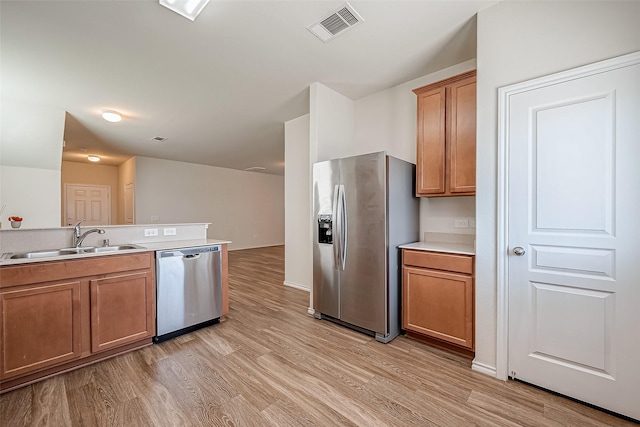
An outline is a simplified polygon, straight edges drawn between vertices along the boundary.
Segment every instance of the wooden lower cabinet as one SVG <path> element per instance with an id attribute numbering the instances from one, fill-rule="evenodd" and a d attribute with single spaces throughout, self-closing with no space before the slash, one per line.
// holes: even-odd
<path id="1" fill-rule="evenodd" d="M 0 268 L 0 393 L 52 375 L 150 344 L 155 332 L 155 289 L 153 252 L 125 255 L 114 255 L 73 260 L 30 263 Z"/>
<path id="2" fill-rule="evenodd" d="M 12 291 L 0 293 L 0 302 L 2 306 L 2 321 L 0 347 L 0 379 L 7 379 L 72 360 L 81 357 L 81 334 L 80 281 L 31 286 Z"/>
<path id="3" fill-rule="evenodd" d="M 154 324 L 155 316 L 153 304 L 154 285 L 153 276 L 150 272 L 144 272 L 90 280 L 91 298 L 91 352 L 97 352 L 116 347 L 154 335 Z"/>
<path id="4" fill-rule="evenodd" d="M 473 256 L 436 253 L 421 251 L 412 251 L 404 249 L 403 254 L 403 290 L 402 307 L 403 327 L 406 331 L 424 336 L 468 350 L 474 351 L 474 301 Z"/>

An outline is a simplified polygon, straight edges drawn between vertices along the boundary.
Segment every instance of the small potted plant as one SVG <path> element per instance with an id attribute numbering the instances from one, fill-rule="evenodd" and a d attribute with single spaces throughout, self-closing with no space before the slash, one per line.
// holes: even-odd
<path id="1" fill-rule="evenodd" d="M 17 229 L 18 227 L 19 229 L 22 223 L 23 219 L 23 218 L 18 216 L 11 216 L 7 219 L 11 222 L 11 227 Z"/>

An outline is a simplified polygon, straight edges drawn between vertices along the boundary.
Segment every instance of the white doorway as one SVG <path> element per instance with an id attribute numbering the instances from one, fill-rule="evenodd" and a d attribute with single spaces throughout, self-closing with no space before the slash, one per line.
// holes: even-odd
<path id="1" fill-rule="evenodd" d="M 81 220 L 85 220 L 82 226 L 90 226 L 111 225 L 111 198 L 109 186 L 74 184 L 65 184 L 65 202 L 64 206 L 66 225 L 70 226 L 74 225 Z"/>
<path id="2" fill-rule="evenodd" d="M 128 183 L 124 185 L 124 224 L 135 224 L 135 188 L 133 183 Z"/>
<path id="3" fill-rule="evenodd" d="M 635 257 L 635 247 L 640 238 L 640 227 L 635 217 L 640 207 L 640 52 L 500 89 L 499 193 L 498 290 L 498 376 L 505 379 L 509 376 L 639 420 L 640 366 L 637 362 L 640 346 L 640 264 Z"/>

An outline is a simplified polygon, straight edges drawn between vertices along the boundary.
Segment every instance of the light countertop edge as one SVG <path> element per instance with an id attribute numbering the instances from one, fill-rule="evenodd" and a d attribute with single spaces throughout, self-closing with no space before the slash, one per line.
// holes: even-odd
<path id="1" fill-rule="evenodd" d="M 475 255 L 475 250 L 474 245 L 467 244 L 440 242 L 417 242 L 413 243 L 401 245 L 398 248 L 405 249 L 411 249 L 416 250 L 437 252 L 458 254 L 467 255 Z"/>
<path id="2" fill-rule="evenodd" d="M 228 244 L 232 241 L 211 239 L 195 239 L 191 240 L 169 241 L 140 244 L 135 243 L 141 248 L 123 250 L 111 252 L 75 254 L 51 257 L 47 257 L 27 259 L 0 259 L 0 267 L 7 266 L 40 262 L 60 261 L 82 259 L 100 256 L 105 256 L 120 255 L 153 251 L 185 248 L 219 244 Z"/>
<path id="3" fill-rule="evenodd" d="M 179 249 L 181 248 L 203 246 L 206 245 L 225 244 L 229 244 L 232 242 L 227 240 L 205 239 L 195 239 L 191 240 L 170 241 L 139 244 L 150 250 L 155 250 L 153 251 L 162 250 Z"/>

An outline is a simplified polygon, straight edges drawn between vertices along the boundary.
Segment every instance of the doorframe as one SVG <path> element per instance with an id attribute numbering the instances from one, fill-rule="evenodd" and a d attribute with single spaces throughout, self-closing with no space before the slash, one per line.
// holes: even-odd
<path id="1" fill-rule="evenodd" d="M 64 213 L 64 217 L 63 217 L 65 224 L 67 223 L 68 213 L 68 206 L 67 195 L 68 187 L 91 187 L 106 188 L 109 205 L 108 216 L 108 225 L 112 225 L 111 210 L 112 209 L 111 202 L 112 204 L 111 195 L 111 186 L 107 185 L 90 184 L 70 183 L 64 183 L 64 201 L 63 205 Z"/>
<path id="2" fill-rule="evenodd" d="M 508 275 L 509 247 L 508 243 L 509 239 L 508 229 L 509 225 L 509 152 L 510 142 L 509 138 L 510 124 L 509 112 L 511 107 L 511 96 L 525 92 L 622 68 L 640 64 L 640 51 L 601 61 L 518 83 L 498 88 L 498 164 L 497 195 L 497 240 L 496 244 L 497 274 L 497 295 L 496 302 L 497 306 L 496 367 L 496 378 L 507 381 L 508 377 L 509 357 L 508 353 L 509 317 L 509 288 Z"/>

